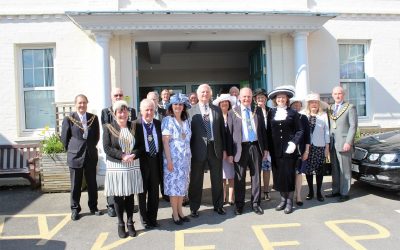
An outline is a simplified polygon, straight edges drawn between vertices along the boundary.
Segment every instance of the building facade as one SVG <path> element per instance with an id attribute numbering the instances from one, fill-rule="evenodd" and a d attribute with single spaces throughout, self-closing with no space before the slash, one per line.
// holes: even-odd
<path id="1" fill-rule="evenodd" d="M 100 114 L 101 109 L 110 105 L 110 92 L 113 87 L 122 87 L 131 106 L 137 107 L 140 100 L 150 90 L 172 89 L 176 92 L 190 93 L 202 82 L 211 83 L 215 95 L 226 92 L 231 85 L 241 86 L 262 87 L 270 91 L 276 86 L 289 84 L 296 87 L 296 95 L 303 97 L 311 91 L 320 93 L 329 98 L 332 87 L 341 84 L 346 90 L 348 100 L 357 105 L 360 126 L 400 127 L 400 2 L 393 0 L 290 0 L 284 1 L 262 0 L 242 1 L 232 0 L 184 1 L 174 0 L 152 1 L 112 0 L 108 1 L 88 0 L 60 0 L 20 1 L 2 0 L 0 4 L 0 94 L 2 98 L 0 128 L 0 144 L 20 143 L 41 140 L 43 127 L 55 128 L 54 102 L 71 102 L 78 93 L 86 94 L 89 100 L 89 111 Z"/>

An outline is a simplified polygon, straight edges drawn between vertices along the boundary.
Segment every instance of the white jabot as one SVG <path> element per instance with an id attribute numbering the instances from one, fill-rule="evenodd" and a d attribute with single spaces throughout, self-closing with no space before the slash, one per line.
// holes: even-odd
<path id="1" fill-rule="evenodd" d="M 275 115 L 274 119 L 278 121 L 283 120 L 285 120 L 287 116 L 287 108 L 286 106 L 284 107 L 277 107 L 277 111 Z"/>

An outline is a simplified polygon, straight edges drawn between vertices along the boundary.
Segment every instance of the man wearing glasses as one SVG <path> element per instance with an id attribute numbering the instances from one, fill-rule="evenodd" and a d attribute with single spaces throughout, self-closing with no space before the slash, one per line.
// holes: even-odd
<path id="1" fill-rule="evenodd" d="M 124 100 L 124 94 L 122 89 L 120 88 L 116 88 L 112 90 L 111 95 L 112 103 L 110 107 L 106 108 L 103 109 L 101 115 L 101 123 L 102 125 L 111 123 L 114 119 L 114 113 L 112 109 L 112 105 L 117 101 L 122 100 Z M 114 197 L 112 196 L 108 196 L 107 199 L 107 212 L 110 217 L 115 217 L 116 213 L 114 207 Z M 136 112 L 134 108 L 128 107 L 128 121 L 132 122 L 137 119 L 136 114 Z M 135 213 L 138 212 L 138 208 L 139 207 L 135 206 L 134 211 Z"/>

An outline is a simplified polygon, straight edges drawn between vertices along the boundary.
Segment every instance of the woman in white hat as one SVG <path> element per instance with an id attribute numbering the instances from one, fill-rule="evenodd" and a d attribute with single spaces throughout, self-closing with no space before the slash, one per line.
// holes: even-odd
<path id="1" fill-rule="evenodd" d="M 269 192 L 269 187 L 271 172 L 271 158 L 268 154 L 267 158 L 262 160 L 261 170 L 262 170 L 263 181 L 264 187 L 263 185 L 264 200 L 268 200 L 267 201 L 271 200 L 271 198 Z M 266 123 L 265 130 L 267 126 L 267 115 L 269 111 L 270 108 L 266 105 L 268 98 L 268 94 L 266 90 L 261 88 L 254 90 L 253 97 L 254 101 L 257 105 L 262 111 L 264 119 L 265 125 Z"/>
<path id="2" fill-rule="evenodd" d="M 228 202 L 230 205 L 234 205 L 234 199 L 233 201 L 234 193 L 234 178 L 235 172 L 233 163 L 229 162 L 226 156 L 224 156 L 223 163 L 223 178 L 224 202 Z M 228 111 L 235 105 L 236 99 L 235 97 L 228 94 L 221 94 L 217 99 L 213 101 L 213 104 L 220 107 L 223 115 L 225 127 L 225 132 L 226 136 L 224 137 L 228 140 L 231 139 L 229 129 L 227 125 L 228 115 Z M 226 190 L 228 186 L 228 198 L 226 198 Z M 229 144 L 227 140 L 227 145 Z"/>
<path id="3" fill-rule="evenodd" d="M 276 104 L 276 107 L 271 109 L 268 115 L 268 122 L 267 127 L 268 141 L 272 164 L 273 177 L 274 185 L 274 189 L 280 192 L 281 196 L 281 201 L 276 208 L 277 211 L 283 210 L 287 214 L 293 212 L 293 198 L 295 187 L 295 171 L 296 163 L 300 155 L 296 149 L 302 139 L 304 132 L 298 113 L 294 110 L 289 108 L 289 99 L 293 97 L 295 92 L 293 86 L 279 86 L 267 96 Z"/>
<path id="4" fill-rule="evenodd" d="M 316 175 L 317 188 L 316 192 L 318 201 L 324 201 L 324 198 L 321 192 L 322 183 L 323 179 L 323 164 L 326 158 L 329 157 L 329 147 L 330 139 L 329 134 L 328 115 L 322 110 L 328 106 L 325 102 L 320 101 L 320 95 L 316 93 L 310 93 L 306 98 L 307 106 L 306 104 L 305 114 L 307 115 L 309 122 L 311 138 L 311 143 L 310 150 L 305 173 L 309 189 L 309 193 L 306 199 L 310 200 L 314 197 L 313 180 L 313 175 Z"/>

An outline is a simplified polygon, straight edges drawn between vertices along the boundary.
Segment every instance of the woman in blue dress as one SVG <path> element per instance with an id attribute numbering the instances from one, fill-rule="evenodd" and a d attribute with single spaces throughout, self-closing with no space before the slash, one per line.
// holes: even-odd
<path id="1" fill-rule="evenodd" d="M 164 193 L 170 197 L 170 202 L 172 209 L 172 218 L 174 223 L 181 226 L 183 222 L 187 222 L 190 220 L 182 213 L 182 202 L 188 190 L 191 159 L 190 142 L 191 135 L 190 122 L 188 119 L 187 109 L 191 108 L 188 98 L 184 95 L 179 93 L 170 98 L 170 102 L 167 106 L 167 115 L 162 121 L 162 137 L 164 149 L 163 165 L 164 171 Z"/>

